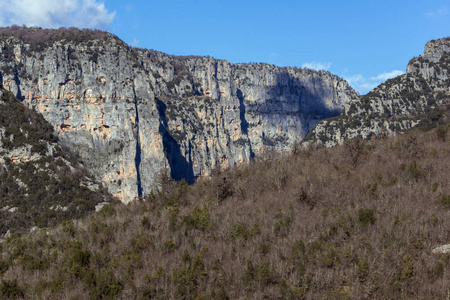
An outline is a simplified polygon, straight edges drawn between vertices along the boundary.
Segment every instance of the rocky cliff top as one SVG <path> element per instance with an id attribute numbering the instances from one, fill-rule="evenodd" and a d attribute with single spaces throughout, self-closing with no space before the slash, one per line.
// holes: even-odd
<path id="1" fill-rule="evenodd" d="M 386 134 L 400 132 L 407 130 L 418 125 L 430 124 L 432 123 L 436 125 L 444 122 L 445 112 L 450 101 L 450 38 L 444 38 L 428 42 L 425 47 L 424 54 L 409 61 L 406 74 L 387 80 L 366 95 L 354 98 L 345 105 L 345 110 L 341 116 L 320 122 L 308 137 L 308 139 L 320 141 L 326 145 L 331 146 L 357 136 L 368 139 L 381 133 Z M 434 120 L 438 114 L 443 118 Z"/>
<path id="2" fill-rule="evenodd" d="M 448 38 L 444 38 L 435 40 L 430 40 L 430 41 L 426 43 L 423 58 L 434 63 L 439 62 L 442 56 L 448 55 L 450 51 L 450 37 L 446 37 Z"/>

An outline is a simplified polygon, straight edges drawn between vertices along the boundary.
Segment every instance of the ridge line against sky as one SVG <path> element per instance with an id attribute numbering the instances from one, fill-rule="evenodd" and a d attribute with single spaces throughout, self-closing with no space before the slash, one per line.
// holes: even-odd
<path id="1" fill-rule="evenodd" d="M 313 1 L 286 0 L 282 1 L 254 0 L 220 2 L 201 0 L 190 2 L 175 0 L 160 1 L 146 0 L 105 0 L 1 0 L 0 5 L 0 26 L 23 25 L 50 28 L 66 27 L 95 28 L 109 31 L 133 46 L 152 49 L 175 55 L 208 55 L 235 63 L 261 62 L 282 66 L 292 66 L 329 71 L 345 79 L 361 94 L 365 94 L 385 80 L 403 74 L 409 59 L 421 54 L 427 40 L 450 36 L 450 0 L 404 1 L 353 1 L 339 2 L 331 0 Z"/>

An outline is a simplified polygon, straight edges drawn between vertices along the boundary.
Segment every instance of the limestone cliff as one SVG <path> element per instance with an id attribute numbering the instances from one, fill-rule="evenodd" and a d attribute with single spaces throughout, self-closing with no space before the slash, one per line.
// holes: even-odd
<path id="1" fill-rule="evenodd" d="M 196 177 L 208 175 L 214 167 L 226 167 L 243 162 L 270 149 L 286 151 L 294 141 L 301 139 L 322 119 L 338 115 L 342 107 L 357 94 L 345 81 L 329 73 L 295 68 L 282 68 L 265 64 L 232 64 L 227 61 L 204 57 L 178 57 L 151 50 L 132 48 L 109 33 L 85 30 L 48 30 L 14 27 L 1 30 L 0 47 L 1 51 L 0 78 L 4 85 L 26 104 L 40 112 L 54 127 L 62 143 L 78 154 L 81 162 L 106 184 L 111 193 L 125 202 L 147 193 L 154 187 L 154 180 L 162 168 L 167 168 L 176 180 L 184 178 L 191 183 Z"/>
<path id="2" fill-rule="evenodd" d="M 328 146 L 332 146 L 345 140 L 359 136 L 366 139 L 384 132 L 385 134 L 401 132 L 429 121 L 438 121 L 446 107 L 450 102 L 450 38 L 429 41 L 425 47 L 424 54 L 410 60 L 407 66 L 406 74 L 398 76 L 383 83 L 366 95 L 354 98 L 344 105 L 344 110 L 342 115 L 319 123 L 306 139 L 319 141 Z"/>
<path id="3" fill-rule="evenodd" d="M 112 200 L 110 195 L 102 188 L 102 184 L 94 180 L 82 166 L 57 144 L 58 138 L 54 135 L 52 126 L 39 114 L 23 105 L 9 92 L 0 87 L 0 236 L 9 231 L 26 230 L 33 226 L 46 227 L 69 218 L 75 218 L 94 211 L 96 204 Z"/>

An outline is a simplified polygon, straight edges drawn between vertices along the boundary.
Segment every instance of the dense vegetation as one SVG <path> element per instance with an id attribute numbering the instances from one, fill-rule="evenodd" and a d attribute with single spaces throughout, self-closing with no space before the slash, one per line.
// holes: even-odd
<path id="1" fill-rule="evenodd" d="M 58 139 L 53 133 L 53 128 L 43 117 L 43 116 L 28 108 L 15 98 L 13 94 L 9 91 L 4 90 L 0 90 L 1 94 L 0 112 L 0 127 L 5 128 L 4 135 L 2 141 L 3 147 L 8 150 L 10 150 L 27 145 L 32 145 L 32 152 L 37 152 L 44 155 L 47 151 L 47 142 L 54 143 L 58 141 Z"/>
<path id="2" fill-rule="evenodd" d="M 78 221 L 68 221 L 54 229 L 22 235 L 14 234 L 2 243 L 0 294 L 6 297 L 45 299 L 169 299 L 304 299 L 443 299 L 449 294 L 450 254 L 432 254 L 433 247 L 450 243 L 449 227 L 450 189 L 448 178 L 450 163 L 449 122 L 429 132 L 415 131 L 396 137 L 385 137 L 379 140 L 365 141 L 357 139 L 331 149 L 309 147 L 305 149 L 295 148 L 292 155 L 280 156 L 270 154 L 265 159 L 225 171 L 217 171 L 212 177 L 189 186 L 183 181 L 176 183 L 163 173 L 159 178 L 160 191 L 128 205 L 105 206 L 100 212 Z"/>
<path id="3" fill-rule="evenodd" d="M 56 143 L 58 139 L 53 133 L 52 127 L 41 115 L 28 108 L 15 98 L 11 92 L 4 90 L 0 90 L 1 97 L 0 106 L 0 234 L 5 234 L 8 230 L 17 231 L 28 229 L 34 226 L 46 227 L 69 218 L 84 216 L 88 211 L 94 211 L 95 205 L 102 202 L 112 199 L 100 186 L 73 158 Z"/>

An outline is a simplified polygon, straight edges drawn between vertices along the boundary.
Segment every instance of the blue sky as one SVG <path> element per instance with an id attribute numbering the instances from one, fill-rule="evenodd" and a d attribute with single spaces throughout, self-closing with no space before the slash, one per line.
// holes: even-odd
<path id="1" fill-rule="evenodd" d="M 313 1 L 269 1 L 265 0 L 251 1 L 202 1 L 104 0 L 2 0 L 0 4 L 0 25 L 7 26 L 11 24 L 47 27 L 76 27 L 99 28 L 112 32 L 131 45 L 153 49 L 176 55 L 207 55 L 235 62 L 262 62 L 283 66 L 292 66 L 324 69 L 347 79 L 356 90 L 364 94 L 385 79 L 403 73 L 410 58 L 422 54 L 425 43 L 431 39 L 450 36 L 450 0 L 406 1 L 371 1 L 337 1 L 333 0 Z"/>

